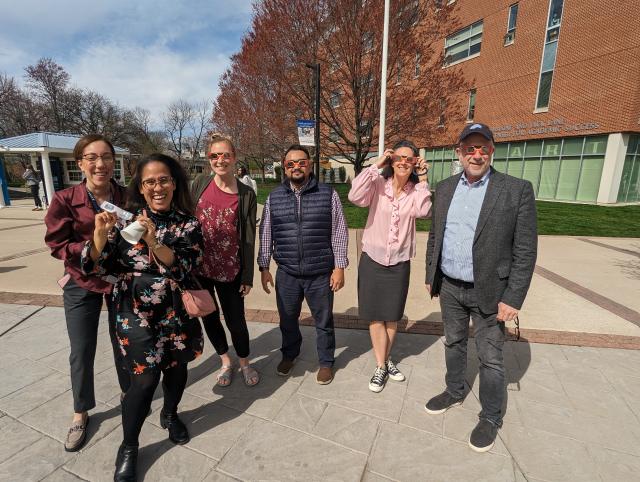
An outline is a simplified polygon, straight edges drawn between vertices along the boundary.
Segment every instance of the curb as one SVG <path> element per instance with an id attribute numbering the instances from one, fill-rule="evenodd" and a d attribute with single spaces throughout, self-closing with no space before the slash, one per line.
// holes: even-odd
<path id="1" fill-rule="evenodd" d="M 636 350 L 640 350 L 640 337 L 634 336 L 533 329 L 520 328 L 520 339 L 516 341 L 515 330 L 507 326 L 507 337 L 509 341 L 603 348 L 612 348 Z M 0 291 L 0 303 L 59 307 L 63 307 L 63 300 L 62 295 L 54 295 L 30 293 L 16 293 Z M 404 333 L 443 336 L 443 327 L 441 322 L 402 319 L 398 324 L 398 331 Z M 335 328 L 368 330 L 370 322 L 359 319 L 356 315 L 334 314 L 334 324 Z M 248 321 L 277 324 L 280 320 L 277 310 L 246 309 L 245 314 Z M 310 313 L 301 313 L 300 325 L 315 326 Z"/>

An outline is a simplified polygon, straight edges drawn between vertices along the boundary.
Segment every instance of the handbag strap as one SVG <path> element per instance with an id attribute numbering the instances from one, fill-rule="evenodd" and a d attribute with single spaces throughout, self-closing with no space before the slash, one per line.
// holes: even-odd
<path id="1" fill-rule="evenodd" d="M 157 259 L 150 247 L 148 247 L 149 256 L 150 264 L 154 263 L 159 267 L 161 267 L 157 260 Z M 173 277 L 167 274 L 165 276 L 175 282 L 180 292 L 182 293 L 187 289 L 182 287 L 180 282 L 179 282 Z M 199 281 L 195 276 L 191 276 L 191 279 L 196 285 L 199 289 L 204 289 Z M 175 257 L 175 252 L 174 255 Z"/>

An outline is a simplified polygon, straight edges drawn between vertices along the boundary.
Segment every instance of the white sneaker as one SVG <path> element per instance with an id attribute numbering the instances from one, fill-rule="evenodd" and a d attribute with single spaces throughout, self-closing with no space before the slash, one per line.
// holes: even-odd
<path id="1" fill-rule="evenodd" d="M 369 385 L 369 389 L 374 392 L 378 393 L 378 392 L 382 391 L 385 385 L 388 373 L 385 367 L 376 367 L 374 374 L 370 381 Z"/>
<path id="2" fill-rule="evenodd" d="M 386 368 L 388 376 L 391 380 L 402 382 L 400 381 L 405 381 L 406 378 L 395 365 L 390 358 L 386 362 Z"/>

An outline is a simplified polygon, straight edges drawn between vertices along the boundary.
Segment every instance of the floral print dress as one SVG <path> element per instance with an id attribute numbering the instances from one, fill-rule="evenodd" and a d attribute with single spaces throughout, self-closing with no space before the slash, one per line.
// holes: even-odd
<path id="1" fill-rule="evenodd" d="M 93 241 L 87 241 L 81 256 L 81 264 L 83 272 L 104 277 L 117 276 L 112 295 L 116 314 L 116 334 L 119 345 L 128 367 L 133 374 L 142 374 L 149 370 L 162 369 L 193 360 L 202 353 L 203 341 L 199 320 L 188 316 L 183 307 L 178 283 L 185 288 L 193 288 L 190 273 L 201 265 L 203 257 L 201 228 L 196 218 L 173 210 L 166 213 L 153 213 L 147 206 L 146 211 L 155 224 L 157 240 L 173 250 L 176 262 L 170 267 L 165 266 L 155 255 L 150 261 L 148 245 L 142 240 L 133 246 L 125 241 L 118 230 L 109 239 L 98 259 L 94 263 L 90 256 Z"/>

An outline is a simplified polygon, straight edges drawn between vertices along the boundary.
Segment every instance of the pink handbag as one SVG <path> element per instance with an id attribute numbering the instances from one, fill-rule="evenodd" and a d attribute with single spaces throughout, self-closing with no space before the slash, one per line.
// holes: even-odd
<path id="1" fill-rule="evenodd" d="M 180 288 L 182 301 L 186 312 L 192 317 L 202 317 L 212 313 L 217 309 L 213 299 L 208 290 L 204 289 L 193 289 L 189 290 Z"/>
<path id="2" fill-rule="evenodd" d="M 184 289 L 178 285 L 183 305 L 188 315 L 193 318 L 206 316 L 217 310 L 217 307 L 212 296 L 208 290 L 202 288 L 199 282 L 194 277 L 194 282 L 200 289 Z M 158 263 L 150 248 L 149 250 L 150 262 Z"/>

